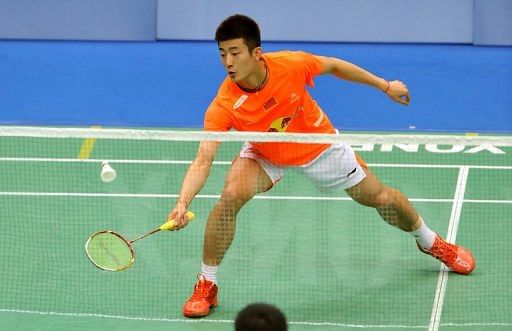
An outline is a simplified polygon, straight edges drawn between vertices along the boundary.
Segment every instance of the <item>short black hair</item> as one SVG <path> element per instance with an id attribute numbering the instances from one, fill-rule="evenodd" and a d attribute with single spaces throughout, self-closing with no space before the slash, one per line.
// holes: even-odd
<path id="1" fill-rule="evenodd" d="M 244 42 L 250 51 L 257 47 L 261 47 L 261 40 L 259 26 L 253 19 L 247 16 L 238 14 L 227 17 L 224 21 L 223 20 L 216 30 L 215 39 L 218 43 L 233 39 L 243 38 Z"/>
<path id="2" fill-rule="evenodd" d="M 248 305 L 238 313 L 235 322 L 235 331 L 287 331 L 287 324 L 285 315 L 276 307 L 272 305 L 264 303 L 254 303 Z"/>

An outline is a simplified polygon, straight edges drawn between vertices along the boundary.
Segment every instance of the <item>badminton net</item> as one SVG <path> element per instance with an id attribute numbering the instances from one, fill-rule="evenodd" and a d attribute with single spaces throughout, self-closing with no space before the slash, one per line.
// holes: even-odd
<path id="1" fill-rule="evenodd" d="M 354 203 L 343 190 L 321 191 L 295 168 L 286 169 L 284 177 L 269 191 L 258 195 L 243 207 L 237 217 L 236 236 L 219 270 L 220 305 L 209 320 L 231 320 L 239 309 L 251 302 L 261 301 L 273 303 L 283 309 L 291 322 L 363 326 L 373 325 L 426 326 L 440 313 L 446 323 L 510 323 L 510 268 L 509 250 L 510 216 L 512 212 L 512 137 L 479 135 L 343 133 L 339 135 L 322 135 L 263 133 L 214 133 L 191 131 L 91 128 L 10 127 L 0 127 L 0 207 L 2 211 L 0 251 L 0 310 L 163 319 L 181 318 L 181 306 L 190 293 L 201 264 L 204 228 L 209 214 L 221 195 L 228 170 L 245 142 L 278 142 L 300 147 L 287 149 L 290 154 L 308 144 L 349 143 L 381 181 L 404 192 L 431 228 L 449 240 L 459 242 L 476 253 L 478 276 L 465 278 L 450 275 L 446 284 L 439 284 L 442 271 L 437 261 L 420 253 L 411 237 L 383 222 L 374 210 Z M 173 233 L 160 233 L 133 245 L 138 258 L 131 269 L 114 274 L 101 271 L 91 265 L 84 252 L 84 244 L 89 235 L 99 230 L 113 230 L 131 239 L 161 224 L 176 202 L 184 175 L 202 140 L 222 141 L 205 186 L 190 205 L 197 218 L 185 230 Z M 101 182 L 100 175 L 102 161 L 108 161 L 118 174 L 111 183 Z M 433 308 L 441 300 L 445 308 Z M 445 286 L 446 291 L 440 294 L 438 286 Z"/>

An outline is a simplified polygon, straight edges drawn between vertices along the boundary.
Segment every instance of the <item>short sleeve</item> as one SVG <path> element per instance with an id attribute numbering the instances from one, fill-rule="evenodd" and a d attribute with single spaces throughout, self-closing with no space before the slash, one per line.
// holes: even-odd
<path id="1" fill-rule="evenodd" d="M 323 64 L 321 60 L 317 57 L 312 54 L 300 51 L 294 52 L 294 56 L 299 63 L 300 61 L 301 67 L 305 73 L 306 77 L 305 81 L 309 86 L 313 87 L 314 83 L 313 79 L 320 74 L 323 70 Z"/>
<path id="2" fill-rule="evenodd" d="M 230 114 L 229 114 L 228 110 L 223 107 L 218 103 L 216 99 L 214 99 L 208 108 L 205 114 L 204 119 L 204 131 L 229 131 L 233 127 Z"/>

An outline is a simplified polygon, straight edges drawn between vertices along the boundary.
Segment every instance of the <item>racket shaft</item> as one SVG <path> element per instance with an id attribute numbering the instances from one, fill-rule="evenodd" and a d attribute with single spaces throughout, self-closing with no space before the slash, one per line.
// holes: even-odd
<path id="1" fill-rule="evenodd" d="M 130 243 L 132 243 L 142 239 L 146 237 L 156 233 L 162 230 L 160 228 L 156 228 L 158 229 L 155 229 L 135 239 L 130 241 Z"/>
<path id="2" fill-rule="evenodd" d="M 171 231 L 173 230 L 176 224 L 174 219 L 172 219 L 162 224 L 160 227 L 153 230 L 129 242 L 132 243 L 142 239 L 146 237 L 156 233 L 162 230 Z M 190 221 L 191 221 L 195 218 L 195 214 L 191 211 L 187 211 L 186 215 L 189 220 Z"/>

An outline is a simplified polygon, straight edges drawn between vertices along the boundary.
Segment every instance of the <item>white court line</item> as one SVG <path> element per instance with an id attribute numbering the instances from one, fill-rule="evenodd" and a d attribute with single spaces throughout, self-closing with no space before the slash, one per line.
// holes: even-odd
<path id="1" fill-rule="evenodd" d="M 454 198 L 449 224 L 448 232 L 445 240 L 450 243 L 455 243 L 464 198 L 469 169 L 465 166 L 460 168 L 455 191 Z M 442 263 L 440 270 L 434 300 L 429 326 L 428 331 L 435 331 L 439 330 L 442 311 L 446 289 L 448 278 L 448 268 Z"/>
<path id="2" fill-rule="evenodd" d="M 512 166 L 475 165 L 433 164 L 400 164 L 378 163 L 369 163 L 368 165 L 372 167 L 406 168 L 453 168 L 460 169 L 460 167 L 465 166 L 476 169 L 512 170 Z M 46 158 L 24 157 L 0 157 L 0 161 L 7 162 L 46 162 L 69 163 L 102 163 L 106 159 L 88 159 L 66 158 Z M 108 159 L 108 161 L 112 163 L 129 164 L 190 164 L 192 160 L 146 160 L 124 159 Z M 233 161 L 214 161 L 213 164 L 218 165 L 231 165 Z"/>
<path id="3" fill-rule="evenodd" d="M 0 157 L 0 161 L 11 162 L 45 162 L 68 163 L 102 163 L 105 159 L 88 159 L 68 158 L 45 158 L 23 157 Z M 126 159 L 107 159 L 110 163 L 131 164 L 189 164 L 193 161 L 189 160 L 148 160 Z M 232 163 L 232 161 L 214 161 L 214 164 L 223 165 L 228 165 Z"/>
<path id="4" fill-rule="evenodd" d="M 95 193 L 65 192 L 7 192 L 9 191 L 1 192 L 0 190 L 0 196 L 38 196 L 61 197 L 112 197 L 135 198 L 177 198 L 179 194 L 144 194 L 122 193 Z M 325 201 L 352 201 L 351 197 L 329 197 L 307 196 L 284 196 L 258 195 L 252 199 L 261 200 L 302 200 Z M 453 203 L 454 199 L 449 198 L 445 199 L 441 198 L 408 198 L 412 202 L 430 202 Z M 480 203 L 503 204 L 512 204 L 512 200 L 481 200 L 469 199 L 463 201 L 469 203 Z M 194 198 L 205 199 L 219 199 L 221 195 L 215 195 L 199 194 Z"/>
<path id="5" fill-rule="evenodd" d="M 0 308 L 0 312 L 10 313 L 27 314 L 58 316 L 74 317 L 97 318 L 116 319 L 134 321 L 173 322 L 180 323 L 222 323 L 233 324 L 234 320 L 200 319 L 190 319 L 178 318 L 174 319 L 168 318 L 158 318 L 138 317 L 100 314 L 90 313 L 74 313 L 33 311 L 27 310 L 5 309 Z M 289 321 L 290 325 L 323 326 L 335 326 L 366 329 L 367 328 L 389 328 L 393 329 L 404 328 L 419 328 L 424 329 L 427 327 L 423 325 L 374 325 L 350 324 L 327 322 L 311 322 Z M 483 322 L 479 323 L 444 323 L 440 326 L 452 326 L 456 327 L 473 326 L 501 326 L 505 327 L 512 326 L 512 322 L 508 323 L 492 322 Z"/>
<path id="6" fill-rule="evenodd" d="M 482 200 L 470 199 L 466 199 L 465 198 L 464 203 L 482 203 L 501 204 L 511 204 L 512 202 L 512 200 Z"/>

